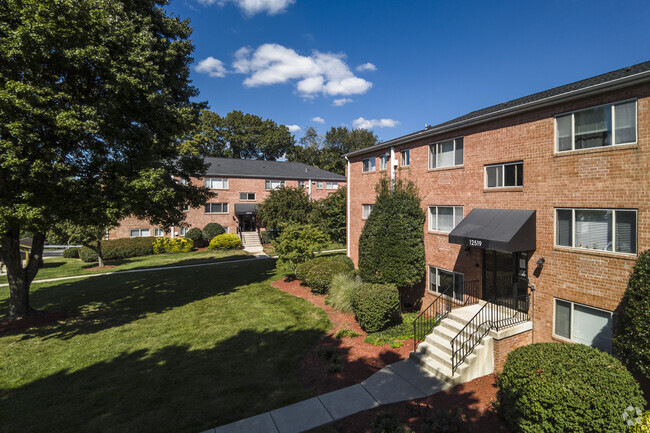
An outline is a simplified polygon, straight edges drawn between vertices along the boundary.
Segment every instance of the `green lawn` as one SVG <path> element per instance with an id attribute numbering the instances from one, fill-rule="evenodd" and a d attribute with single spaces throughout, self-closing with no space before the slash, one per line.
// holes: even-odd
<path id="1" fill-rule="evenodd" d="M 299 359 L 332 327 L 326 313 L 305 300 L 291 296 L 269 285 L 277 277 L 274 259 L 213 266 L 145 272 L 38 284 L 32 290 L 31 302 L 35 308 L 66 309 L 71 316 L 63 323 L 0 335 L 0 432 L 41 432 L 62 431 L 105 432 L 198 432 L 296 402 L 313 396 L 300 386 L 296 372 Z M 6 312 L 8 290 L 0 287 L 0 309 Z"/>
<path id="2" fill-rule="evenodd" d="M 112 272 L 124 270 L 148 268 L 166 266 L 179 266 L 191 264 L 197 264 L 240 259 L 253 256 L 242 250 L 232 250 L 230 251 L 198 251 L 186 253 L 163 254 L 117 260 L 111 260 L 105 261 L 105 265 L 113 265 L 118 267 L 105 269 L 91 269 L 96 267 L 97 263 L 86 263 L 79 259 L 49 258 L 44 260 L 44 267 L 39 270 L 36 280 L 81 275 Z M 0 283 L 7 283 L 7 276 L 3 274 L 0 278 Z"/>

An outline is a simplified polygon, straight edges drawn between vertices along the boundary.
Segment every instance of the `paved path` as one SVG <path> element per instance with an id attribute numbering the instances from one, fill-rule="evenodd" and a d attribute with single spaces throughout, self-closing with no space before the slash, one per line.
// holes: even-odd
<path id="1" fill-rule="evenodd" d="M 206 431 L 203 433 L 299 433 L 346 417 L 361 411 L 396 402 L 427 397 L 451 386 L 439 380 L 410 358 L 390 365 L 380 370 L 361 383 L 291 405 Z"/>

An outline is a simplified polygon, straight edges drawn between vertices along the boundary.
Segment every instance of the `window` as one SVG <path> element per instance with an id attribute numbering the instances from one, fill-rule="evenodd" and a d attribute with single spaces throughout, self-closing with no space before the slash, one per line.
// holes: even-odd
<path id="1" fill-rule="evenodd" d="M 556 209 L 556 245 L 605 251 L 636 254 L 637 248 L 637 214 L 636 210 L 602 209 Z"/>
<path id="2" fill-rule="evenodd" d="M 390 157 L 390 153 L 386 153 L 379 156 L 380 164 L 380 170 L 386 170 L 388 165 L 388 161 Z"/>
<path id="3" fill-rule="evenodd" d="M 326 189 L 338 189 L 338 183 L 336 182 L 326 182 Z"/>
<path id="4" fill-rule="evenodd" d="M 453 139 L 431 144 L 429 148 L 429 168 L 439 168 L 463 165 L 464 139 L 462 137 Z"/>
<path id="5" fill-rule="evenodd" d="M 228 213 L 228 203 L 206 203 L 205 206 L 205 213 L 210 214 L 210 213 L 215 214 L 215 213 L 220 214 Z"/>
<path id="6" fill-rule="evenodd" d="M 131 229 L 130 232 L 130 237 L 146 237 L 150 236 L 150 229 Z"/>
<path id="7" fill-rule="evenodd" d="M 373 206 L 373 204 L 363 204 L 362 207 L 362 217 L 363 219 L 367 219 L 369 216 L 372 210 Z"/>
<path id="8" fill-rule="evenodd" d="M 447 296 L 453 297 L 458 300 L 462 300 L 464 291 L 463 289 L 464 283 L 464 279 L 463 274 L 458 273 L 431 266 L 429 268 L 429 291 L 442 294 L 444 291 Z"/>
<path id="9" fill-rule="evenodd" d="M 606 146 L 636 143 L 637 139 L 636 101 L 626 101 L 620 103 L 597 106 L 562 115 L 556 117 L 556 151 L 560 152 L 583 149 Z"/>
<path id="10" fill-rule="evenodd" d="M 182 178 L 182 177 L 178 179 L 178 183 L 182 185 L 187 185 L 189 184 L 189 180 L 185 178 Z"/>
<path id="11" fill-rule="evenodd" d="M 179 232 L 180 234 L 180 236 L 184 236 L 188 233 L 189 229 L 188 227 L 181 227 Z"/>
<path id="12" fill-rule="evenodd" d="M 240 201 L 252 201 L 256 200 L 256 194 L 254 193 L 239 192 L 239 197 Z"/>
<path id="13" fill-rule="evenodd" d="M 317 183 L 316 181 L 316 188 L 319 189 L 323 189 L 323 183 L 322 181 L 318 181 Z"/>
<path id="14" fill-rule="evenodd" d="M 575 342 L 595 347 L 611 353 L 612 312 L 558 299 L 555 299 L 554 331 L 554 335 L 571 340 Z"/>
<path id="15" fill-rule="evenodd" d="M 451 232 L 456 225 L 463 219 L 463 206 L 429 206 L 429 231 Z"/>
<path id="16" fill-rule="evenodd" d="M 274 190 L 285 186 L 285 181 L 283 180 L 266 180 L 265 183 L 265 189 L 268 190 Z"/>
<path id="17" fill-rule="evenodd" d="M 189 211 L 189 204 L 187 203 L 183 203 L 185 204 L 181 205 L 181 210 L 185 212 L 185 211 Z"/>
<path id="18" fill-rule="evenodd" d="M 298 181 L 298 187 L 300 187 L 304 188 L 305 186 L 305 181 Z"/>
<path id="19" fill-rule="evenodd" d="M 157 237 L 164 237 L 165 233 L 165 231 L 163 229 L 159 228 L 155 228 L 154 231 L 154 236 Z"/>
<path id="20" fill-rule="evenodd" d="M 375 157 L 371 157 L 373 158 L 369 158 L 363 159 L 362 164 L 362 171 L 365 172 L 371 172 L 375 171 L 376 168 L 375 163 Z"/>
<path id="21" fill-rule="evenodd" d="M 488 188 L 516 187 L 523 186 L 523 162 L 512 162 L 514 163 L 509 163 L 490 165 L 485 167 L 485 187 Z"/>
<path id="22" fill-rule="evenodd" d="M 228 179 L 216 178 L 206 178 L 205 181 L 205 187 L 211 189 L 228 189 Z"/>
<path id="23" fill-rule="evenodd" d="M 410 149 L 405 149 L 407 150 L 403 150 L 400 152 L 401 156 L 401 166 L 409 166 L 410 164 Z"/>

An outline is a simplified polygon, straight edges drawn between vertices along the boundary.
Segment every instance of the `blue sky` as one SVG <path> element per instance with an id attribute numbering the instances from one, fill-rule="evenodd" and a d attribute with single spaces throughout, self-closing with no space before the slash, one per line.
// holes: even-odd
<path id="1" fill-rule="evenodd" d="M 290 126 L 297 140 L 308 126 L 315 126 L 322 134 L 333 126 L 366 127 L 373 130 L 384 141 L 422 129 L 427 124 L 437 124 L 478 109 L 616 69 L 650 60 L 649 1 L 643 1 L 491 1 L 305 0 L 173 0 L 168 10 L 191 21 L 195 51 L 191 79 L 201 92 L 198 100 L 207 101 L 212 110 L 222 115 L 237 109 Z"/>

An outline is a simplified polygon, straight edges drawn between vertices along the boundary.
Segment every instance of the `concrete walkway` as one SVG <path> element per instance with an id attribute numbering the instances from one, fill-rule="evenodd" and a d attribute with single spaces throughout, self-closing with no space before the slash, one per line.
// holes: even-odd
<path id="1" fill-rule="evenodd" d="M 383 368 L 361 383 L 291 405 L 206 431 L 203 433 L 234 433 L 238 432 L 257 433 L 299 433 L 341 419 L 358 412 L 387 404 L 430 396 L 451 386 L 436 378 L 413 360 L 406 359 Z"/>

